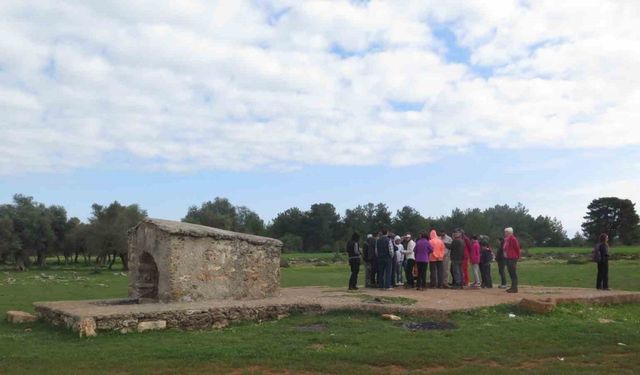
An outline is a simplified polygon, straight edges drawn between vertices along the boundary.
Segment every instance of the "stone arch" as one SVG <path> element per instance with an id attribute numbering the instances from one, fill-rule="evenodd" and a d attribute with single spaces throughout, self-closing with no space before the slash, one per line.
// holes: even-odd
<path id="1" fill-rule="evenodd" d="M 136 284 L 136 288 L 138 291 L 138 298 L 156 300 L 158 299 L 158 286 L 159 274 L 157 265 L 153 257 L 147 252 L 143 252 L 139 260 Z"/>

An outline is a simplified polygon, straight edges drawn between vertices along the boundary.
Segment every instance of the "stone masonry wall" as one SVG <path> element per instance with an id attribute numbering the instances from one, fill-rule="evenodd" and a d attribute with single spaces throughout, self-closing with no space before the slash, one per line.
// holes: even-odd
<path id="1" fill-rule="evenodd" d="M 131 230 L 129 237 L 129 297 L 138 298 L 150 295 L 154 278 L 151 274 L 157 268 L 157 299 L 164 302 L 179 301 L 185 302 L 212 299 L 256 299 L 276 295 L 279 287 L 281 242 L 273 239 L 232 232 L 198 225 L 155 219 L 147 219 Z"/>

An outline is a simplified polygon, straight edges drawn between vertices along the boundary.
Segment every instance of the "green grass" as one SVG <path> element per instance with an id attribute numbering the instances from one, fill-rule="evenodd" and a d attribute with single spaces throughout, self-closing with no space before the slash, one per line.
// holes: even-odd
<path id="1" fill-rule="evenodd" d="M 16 326 L 0 321 L 0 373 L 137 373 L 169 374 L 180 373 L 225 373 L 240 368 L 242 373 L 260 373 L 287 369 L 293 373 L 305 371 L 344 374 L 406 372 L 418 373 L 439 370 L 446 374 L 527 374 L 635 374 L 640 366 L 640 305 L 623 305 L 612 307 L 589 307 L 567 304 L 548 316 L 526 315 L 506 305 L 453 315 L 451 320 L 458 328 L 446 331 L 411 332 L 374 314 L 338 312 L 320 316 L 300 315 L 274 322 L 237 324 L 223 330 L 185 332 L 173 330 L 140 334 L 101 333 L 98 337 L 83 340 L 67 330 L 49 327 L 43 323 Z M 0 271 L 0 311 L 11 309 L 31 310 L 31 302 L 40 300 L 113 298 L 126 296 L 127 278 L 118 270 L 93 275 L 88 267 L 52 267 L 48 270 L 19 273 L 11 271 Z M 595 264 L 570 265 L 563 261 L 525 261 L 520 264 L 521 283 L 592 287 Z M 347 264 L 333 264 L 323 267 L 303 265 L 282 269 L 282 286 L 322 285 L 344 287 L 348 277 Z M 636 261 L 610 262 L 611 282 L 614 288 L 640 290 L 640 263 Z M 300 332 L 297 327 L 320 323 L 328 328 L 319 332 Z M 609 324 L 598 323 L 599 318 L 614 320 Z M 515 313 L 518 317 L 510 318 L 508 313 Z"/>

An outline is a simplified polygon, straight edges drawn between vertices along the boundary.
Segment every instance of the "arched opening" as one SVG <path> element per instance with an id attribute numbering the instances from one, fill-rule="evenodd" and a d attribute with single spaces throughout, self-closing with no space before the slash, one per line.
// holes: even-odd
<path id="1" fill-rule="evenodd" d="M 140 258 L 138 268 L 138 276 L 136 285 L 138 292 L 139 299 L 150 299 L 154 300 L 158 299 L 158 279 L 159 275 L 157 266 L 152 256 L 148 252 L 144 252 Z"/>

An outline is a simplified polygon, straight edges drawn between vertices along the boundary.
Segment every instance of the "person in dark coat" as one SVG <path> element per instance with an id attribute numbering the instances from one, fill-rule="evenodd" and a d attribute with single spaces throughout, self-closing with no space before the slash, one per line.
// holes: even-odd
<path id="1" fill-rule="evenodd" d="M 604 233 L 600 235 L 598 243 L 595 250 L 597 265 L 597 281 L 596 285 L 597 289 L 602 290 L 610 290 L 608 286 L 608 262 L 609 254 L 608 235 Z"/>
<path id="2" fill-rule="evenodd" d="M 506 258 L 504 254 L 504 239 L 496 239 L 496 260 L 501 281 L 499 288 L 503 289 L 507 289 L 506 267 L 507 261 L 506 263 Z"/>
<path id="3" fill-rule="evenodd" d="M 377 235 L 368 234 L 365 242 L 363 246 L 363 259 L 365 263 L 365 287 L 369 288 L 376 287 L 377 260 L 375 252 L 376 245 Z"/>
<path id="4" fill-rule="evenodd" d="M 391 277 L 391 271 L 394 248 L 392 241 L 388 236 L 388 231 L 385 229 L 380 232 L 378 240 L 376 242 L 376 247 L 378 263 L 378 286 L 383 289 L 392 290 Z"/>
<path id="5" fill-rule="evenodd" d="M 453 240 L 451 244 L 450 259 L 451 257 L 451 268 L 453 279 L 453 289 L 463 289 L 463 277 L 462 270 L 465 247 L 465 244 L 460 231 L 455 231 L 453 234 Z"/>
<path id="6" fill-rule="evenodd" d="M 359 244 L 360 237 L 358 233 L 353 233 L 351 240 L 347 242 L 346 248 L 349 258 L 349 264 L 351 272 L 349 283 L 349 290 L 357 290 L 357 280 L 360 267 L 361 258 L 361 254 Z"/>
<path id="7" fill-rule="evenodd" d="M 491 249 L 487 240 L 482 240 L 480 243 L 481 247 L 480 258 L 480 262 L 481 284 L 481 288 L 491 288 L 493 287 L 491 275 L 491 263 L 493 260 L 493 253 Z"/>

